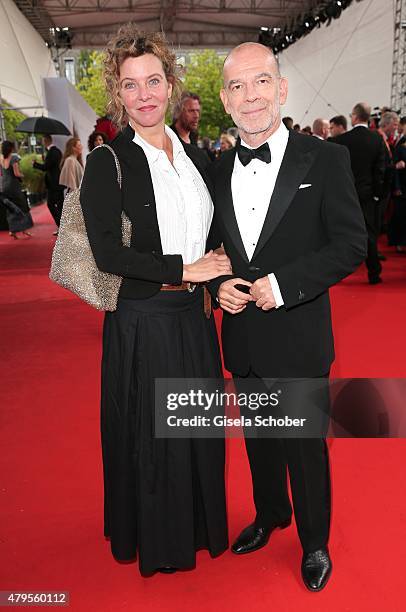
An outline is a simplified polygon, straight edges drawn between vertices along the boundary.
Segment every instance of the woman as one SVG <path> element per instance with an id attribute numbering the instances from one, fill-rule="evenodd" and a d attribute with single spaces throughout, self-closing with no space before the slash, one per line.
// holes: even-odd
<path id="1" fill-rule="evenodd" d="M 26 197 L 22 190 L 21 184 L 23 176 L 19 166 L 19 157 L 15 153 L 15 147 L 13 142 L 6 140 L 2 142 L 2 158 L 1 162 L 2 182 L 2 203 L 6 208 L 7 220 L 9 227 L 10 236 L 17 240 L 17 233 L 21 231 L 24 235 L 31 236 L 31 233 L 27 231 L 33 226 L 33 223 Z"/>
<path id="2" fill-rule="evenodd" d="M 65 151 L 61 161 L 61 171 L 59 180 L 59 184 L 69 189 L 67 191 L 73 191 L 79 187 L 82 179 L 83 173 L 82 151 L 83 147 L 79 138 L 70 138 L 66 143 Z"/>
<path id="3" fill-rule="evenodd" d="M 90 244 L 99 270 L 123 276 L 117 310 L 105 314 L 103 337 L 101 422 L 105 500 L 105 535 L 111 538 L 112 553 L 117 560 L 126 561 L 137 557 L 142 575 L 194 568 L 196 549 L 205 548 L 215 557 L 227 548 L 224 482 L 224 441 L 217 439 L 154 439 L 154 379 L 159 378 L 221 378 L 219 351 L 213 317 L 206 319 L 203 308 L 203 288 L 189 286 L 231 272 L 228 257 L 210 252 L 204 256 L 206 241 L 213 213 L 211 198 L 198 166 L 199 150 L 182 143 L 164 122 L 169 100 L 179 88 L 175 55 L 167 47 L 161 34 L 139 32 L 132 23 L 120 29 L 107 48 L 105 71 L 109 108 L 119 126 L 129 123 L 111 144 L 120 161 L 122 176 L 121 192 L 117 181 L 115 164 L 111 153 L 104 147 L 96 148 L 88 158 L 81 190 L 81 203 Z M 132 223 L 131 247 L 122 247 L 121 212 L 123 208 Z"/>
<path id="4" fill-rule="evenodd" d="M 234 148 L 236 144 L 236 139 L 231 135 L 226 133 L 222 133 L 220 137 L 220 152 L 223 153 L 223 152 L 228 150 Z"/>
<path id="5" fill-rule="evenodd" d="M 96 147 L 101 145 L 107 143 L 107 138 L 105 134 L 101 132 L 97 131 L 93 131 L 90 135 L 88 139 L 88 147 L 89 153 Z"/>

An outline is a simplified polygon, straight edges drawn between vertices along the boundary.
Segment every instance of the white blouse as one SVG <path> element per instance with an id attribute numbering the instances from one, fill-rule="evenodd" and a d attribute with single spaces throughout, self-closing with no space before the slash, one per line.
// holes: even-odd
<path id="1" fill-rule="evenodd" d="M 133 141 L 142 148 L 146 156 L 150 169 L 156 204 L 157 215 L 163 254 L 181 254 L 184 264 L 189 264 L 203 256 L 205 252 L 206 242 L 213 215 L 213 204 L 208 190 L 200 174 L 185 152 L 180 140 L 169 127 L 165 126 L 166 134 L 171 138 L 173 149 L 173 166 L 170 162 L 165 152 L 149 144 L 135 131 Z"/>

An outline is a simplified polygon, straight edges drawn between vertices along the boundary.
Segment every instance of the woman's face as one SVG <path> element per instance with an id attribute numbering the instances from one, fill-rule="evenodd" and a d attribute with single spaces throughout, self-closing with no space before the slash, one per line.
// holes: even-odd
<path id="1" fill-rule="evenodd" d="M 220 148 L 221 152 L 223 152 L 231 148 L 231 147 L 229 143 L 226 139 L 221 139 L 220 142 Z"/>
<path id="2" fill-rule="evenodd" d="M 103 137 L 101 135 L 97 135 L 95 138 L 94 145 L 95 147 L 100 146 L 105 143 L 104 142 Z"/>
<path id="3" fill-rule="evenodd" d="M 144 128 L 153 127 L 164 123 L 166 110 L 172 91 L 172 85 L 167 81 L 161 61 L 153 54 L 148 53 L 135 58 L 127 58 L 123 63 L 120 69 L 120 96 L 133 128 L 139 127 Z"/>
<path id="4" fill-rule="evenodd" d="M 74 153 L 77 157 L 82 153 L 82 150 L 83 148 L 81 143 L 80 140 L 78 140 L 73 147 L 73 149 L 72 149 Z"/>

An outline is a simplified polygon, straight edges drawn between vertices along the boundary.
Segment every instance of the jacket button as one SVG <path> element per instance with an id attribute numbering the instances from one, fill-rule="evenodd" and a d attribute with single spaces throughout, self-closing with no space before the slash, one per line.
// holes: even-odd
<path id="1" fill-rule="evenodd" d="M 255 272 L 260 271 L 260 268 L 255 266 L 251 266 L 247 269 L 251 272 Z"/>

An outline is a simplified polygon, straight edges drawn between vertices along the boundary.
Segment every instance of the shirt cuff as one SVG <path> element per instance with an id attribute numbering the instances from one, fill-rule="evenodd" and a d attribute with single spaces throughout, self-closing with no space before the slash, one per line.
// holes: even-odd
<path id="1" fill-rule="evenodd" d="M 278 282 L 274 274 L 272 273 L 268 275 L 275 301 L 276 305 L 275 307 L 276 309 L 284 305 L 284 301 L 280 290 Z"/>

